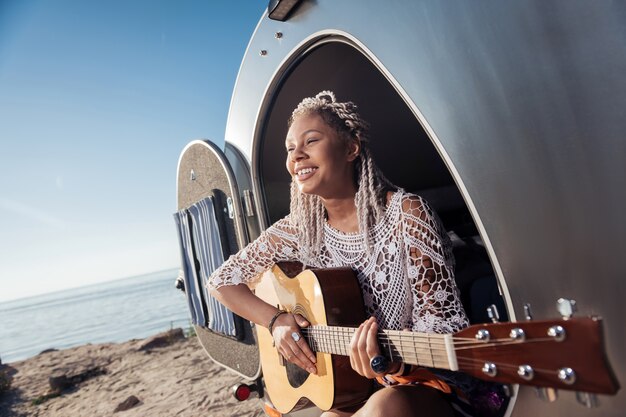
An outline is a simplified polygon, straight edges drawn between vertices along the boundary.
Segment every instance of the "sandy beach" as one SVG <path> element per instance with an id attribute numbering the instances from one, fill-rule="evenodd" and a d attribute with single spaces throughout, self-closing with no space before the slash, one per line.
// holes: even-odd
<path id="1" fill-rule="evenodd" d="M 241 382 L 241 378 L 214 364 L 208 357 L 195 337 L 185 338 L 179 328 L 167 334 L 162 334 L 151 338 L 120 343 L 90 344 L 63 350 L 45 352 L 31 358 L 2 366 L 5 374 L 12 374 L 11 390 L 0 394 L 0 417 L 19 416 L 75 417 L 122 416 L 264 416 L 260 402 L 256 397 L 240 403 L 232 397 L 232 386 Z M 124 401 L 129 408 L 124 411 L 114 411 L 123 407 Z"/>

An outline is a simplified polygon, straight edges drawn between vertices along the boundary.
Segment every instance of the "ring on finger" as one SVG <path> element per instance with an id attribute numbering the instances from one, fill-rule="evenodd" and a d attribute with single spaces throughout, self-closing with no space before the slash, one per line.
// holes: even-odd
<path id="1" fill-rule="evenodd" d="M 301 337 L 299 333 L 294 331 L 294 332 L 291 333 L 291 336 L 294 341 L 297 342 L 301 339 Z"/>
<path id="2" fill-rule="evenodd" d="M 390 366 L 390 364 L 389 360 L 385 357 L 381 355 L 377 355 L 370 360 L 370 366 L 373 371 L 377 374 L 383 374 L 387 372 Z"/>

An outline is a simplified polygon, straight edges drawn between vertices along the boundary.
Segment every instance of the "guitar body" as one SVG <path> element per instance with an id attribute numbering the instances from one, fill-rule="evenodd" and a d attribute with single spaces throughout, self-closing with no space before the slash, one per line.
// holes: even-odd
<path id="1" fill-rule="evenodd" d="M 259 326 L 257 331 L 261 365 L 268 394 L 276 409 L 283 413 L 305 407 L 311 403 L 324 410 L 352 405 L 364 401 L 372 391 L 372 382 L 356 373 L 350 366 L 349 357 L 317 352 L 317 375 L 313 375 L 284 360 L 273 345 L 273 340 L 268 330 Z M 342 268 L 302 271 L 302 266 L 297 263 L 284 263 L 275 266 L 264 274 L 255 291 L 257 296 L 270 304 L 303 316 L 313 325 L 334 326 L 338 325 L 357 327 L 365 320 L 364 308 L 360 289 L 353 271 L 348 268 Z"/>

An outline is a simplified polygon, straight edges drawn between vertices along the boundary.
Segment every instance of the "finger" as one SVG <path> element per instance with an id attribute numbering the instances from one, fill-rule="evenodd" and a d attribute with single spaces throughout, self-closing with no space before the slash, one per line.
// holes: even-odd
<path id="1" fill-rule="evenodd" d="M 371 330 L 370 331 L 373 321 L 370 317 L 364 324 L 364 326 L 359 338 L 358 345 L 358 353 L 362 369 L 363 375 L 370 378 L 374 376 L 373 372 L 371 369 L 370 362 L 371 358 L 367 351 L 368 336 Z"/>
<path id="2" fill-rule="evenodd" d="M 293 339 L 296 347 L 294 350 L 298 356 L 298 357 L 305 365 L 306 370 L 312 373 L 316 373 L 317 371 L 315 364 L 316 362 L 316 357 L 308 345 L 304 337 L 300 334 L 300 336 L 298 340 Z M 291 337 L 293 338 L 293 333 Z"/>
<path id="3" fill-rule="evenodd" d="M 295 332 L 299 334 L 300 327 L 298 326 L 294 315 L 290 314 L 283 314 L 276 319 L 274 330 L 272 334 L 274 338 L 278 351 L 283 357 L 287 361 L 295 364 L 303 369 L 309 370 L 311 366 L 305 362 L 309 360 L 303 361 L 300 356 L 304 356 L 301 349 L 296 344 L 291 335 Z"/>
<path id="4" fill-rule="evenodd" d="M 372 358 L 380 354 L 380 348 L 378 342 L 378 326 L 377 321 L 373 320 L 370 326 L 366 335 L 366 351 L 369 358 Z"/>
<path id="5" fill-rule="evenodd" d="M 307 356 L 300 347 L 299 343 L 303 342 L 303 338 L 300 338 L 299 342 L 292 341 L 288 345 L 291 350 L 293 356 L 291 361 L 303 369 L 311 373 L 316 373 L 316 368 L 313 362 Z M 306 342 L 303 343 L 306 345 Z"/>
<path id="6" fill-rule="evenodd" d="M 301 333 L 299 333 L 299 328 L 292 328 L 283 333 L 283 341 L 282 345 L 285 346 L 286 353 L 291 357 L 290 361 L 296 364 L 302 368 L 312 373 L 316 373 L 316 368 L 314 364 L 315 360 L 315 356 L 309 347 Z M 298 334 L 297 341 L 294 337 L 294 334 Z M 310 360 L 312 356 L 314 360 Z"/>
<path id="7" fill-rule="evenodd" d="M 350 343 L 350 355 L 351 367 L 358 373 L 363 376 L 365 376 L 363 372 L 363 368 L 361 362 L 361 358 L 358 347 L 359 341 L 365 325 L 365 322 L 358 327 L 353 336 Z"/>
<path id="8" fill-rule="evenodd" d="M 295 314 L 294 317 L 299 327 L 308 327 L 310 324 L 304 317 L 299 314 Z"/>
<path id="9" fill-rule="evenodd" d="M 370 363 L 370 358 L 367 352 L 367 344 L 368 336 L 373 322 L 373 318 L 369 318 L 364 324 L 362 331 L 359 338 L 358 345 L 358 353 L 360 358 L 360 362 L 363 375 L 367 377 L 372 377 L 372 373 Z"/>
<path id="10" fill-rule="evenodd" d="M 304 369 L 306 369 L 305 365 L 301 362 L 297 355 L 292 348 L 290 344 L 286 343 L 284 343 L 281 348 L 281 353 L 285 359 L 289 362 L 294 364 Z"/>
<path id="11" fill-rule="evenodd" d="M 316 354 L 312 351 L 304 337 L 300 332 L 300 338 L 296 343 L 301 350 L 306 356 L 311 363 L 314 364 L 317 362 L 316 358 Z"/>

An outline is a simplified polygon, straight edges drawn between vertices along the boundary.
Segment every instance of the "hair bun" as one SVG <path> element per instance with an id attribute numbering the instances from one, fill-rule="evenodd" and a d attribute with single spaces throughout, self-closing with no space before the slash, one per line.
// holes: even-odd
<path id="1" fill-rule="evenodd" d="M 315 98 L 323 101 L 328 103 L 332 103 L 336 102 L 336 98 L 334 92 L 327 90 L 323 91 L 322 91 L 315 96 Z"/>

